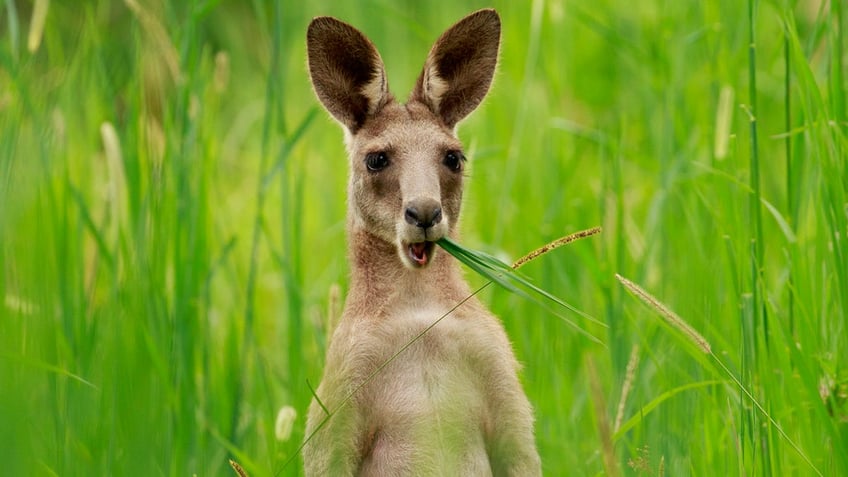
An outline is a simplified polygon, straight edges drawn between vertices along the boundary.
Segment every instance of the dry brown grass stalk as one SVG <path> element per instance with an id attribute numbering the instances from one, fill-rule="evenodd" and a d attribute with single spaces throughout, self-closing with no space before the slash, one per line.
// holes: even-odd
<path id="1" fill-rule="evenodd" d="M 629 360 L 626 369 L 625 378 L 622 387 L 621 395 L 617 411 L 614 428 L 614 432 L 618 432 L 622 422 L 627 399 L 633 384 L 635 378 L 635 374 L 639 361 L 639 348 L 638 344 L 634 344 L 632 348 Z"/>
<path id="2" fill-rule="evenodd" d="M 593 406 L 595 408 L 596 422 L 601 443 L 601 448 L 606 475 L 613 477 L 620 475 L 617 461 L 615 456 L 614 445 L 612 438 L 612 432 L 606 410 L 606 404 L 604 399 L 604 395 L 593 359 L 588 357 L 586 363 L 586 369 L 589 380 L 590 389 Z"/>

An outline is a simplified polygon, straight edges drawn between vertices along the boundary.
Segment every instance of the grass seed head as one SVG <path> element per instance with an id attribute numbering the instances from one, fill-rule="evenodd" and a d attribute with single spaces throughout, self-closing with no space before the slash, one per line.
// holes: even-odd
<path id="1" fill-rule="evenodd" d="M 693 328 L 675 313 L 662 303 L 643 289 L 631 281 L 616 273 L 616 277 L 623 286 L 640 298 L 644 302 L 659 312 L 662 317 L 672 326 L 678 329 L 706 354 L 712 354 L 711 348 L 709 342 Z"/>

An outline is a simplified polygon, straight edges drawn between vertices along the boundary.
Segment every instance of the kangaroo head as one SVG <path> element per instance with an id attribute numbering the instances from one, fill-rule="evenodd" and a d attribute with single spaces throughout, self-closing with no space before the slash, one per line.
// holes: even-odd
<path id="1" fill-rule="evenodd" d="M 452 233 L 456 226 L 460 210 L 466 159 L 455 133 L 455 126 L 479 105 L 489 89 L 496 65 L 500 38 L 500 20 L 495 10 L 487 9 L 470 14 L 443 33 L 431 49 L 417 82 L 406 104 L 398 103 L 389 91 L 383 63 L 374 45 L 354 27 L 330 17 L 315 18 L 309 26 L 307 36 L 309 73 L 317 96 L 329 113 L 343 126 L 350 162 L 349 203 L 349 219 L 354 230 L 367 232 L 395 246 L 403 264 L 413 269 L 428 266 L 435 252 L 434 242 Z"/>

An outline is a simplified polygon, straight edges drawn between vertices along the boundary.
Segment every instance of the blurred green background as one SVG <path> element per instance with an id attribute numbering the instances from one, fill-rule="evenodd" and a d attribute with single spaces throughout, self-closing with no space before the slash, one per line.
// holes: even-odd
<path id="1" fill-rule="evenodd" d="M 346 165 L 341 129 L 317 106 L 305 68 L 305 28 L 314 15 L 332 15 L 356 25 L 374 41 L 384 58 L 392 91 L 404 99 L 432 43 L 444 29 L 473 9 L 495 6 L 503 18 L 503 42 L 497 79 L 484 105 L 458 128 L 471 164 L 462 225 L 462 243 L 509 260 L 568 233 L 602 224 L 604 233 L 545 255 L 523 269 L 534 282 L 607 324 L 606 328 L 572 317 L 604 342 L 599 346 L 532 303 L 490 286 L 482 298 L 503 320 L 524 368 L 521 379 L 537 413 L 537 439 L 546 475 L 848 475 L 848 358 L 846 324 L 848 301 L 848 106 L 848 8 L 843 1 L 739 0 L 618 0 L 281 2 L 217 0 L 5 0 L 0 6 L 0 459 L 4 475 L 233 475 L 226 459 L 237 460 L 251 476 L 299 474 L 305 410 L 321 375 L 328 319 L 337 315 L 348 283 L 344 226 Z M 617 283 L 615 272 L 632 279 L 680 315 L 710 342 L 714 355 L 705 354 Z M 278 412 L 289 405 L 297 412 L 290 435 L 275 428 Z"/>

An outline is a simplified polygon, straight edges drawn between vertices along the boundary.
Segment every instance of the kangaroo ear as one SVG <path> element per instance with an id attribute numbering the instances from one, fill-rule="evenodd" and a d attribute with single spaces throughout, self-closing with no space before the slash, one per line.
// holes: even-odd
<path id="1" fill-rule="evenodd" d="M 425 104 L 451 128 L 473 111 L 484 98 L 490 87 L 497 61 L 500 39 L 501 22 L 497 12 L 492 9 L 483 9 L 468 15 L 446 31 L 435 43 L 430 52 L 410 99 L 419 101 Z"/>
<path id="2" fill-rule="evenodd" d="M 380 110 L 391 98 L 382 61 L 375 47 L 359 30 L 332 17 L 316 17 L 310 24 L 307 31 L 307 43 L 308 63 L 311 80 L 317 96 L 329 113 L 352 133 L 362 126 L 367 118 Z"/>

